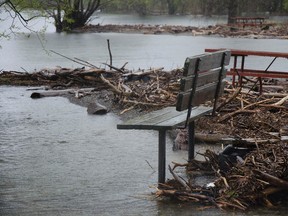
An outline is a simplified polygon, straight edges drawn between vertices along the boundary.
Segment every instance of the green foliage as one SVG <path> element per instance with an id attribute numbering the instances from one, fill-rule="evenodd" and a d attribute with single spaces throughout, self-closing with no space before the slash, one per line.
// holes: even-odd
<path id="1" fill-rule="evenodd" d="M 288 11 L 288 0 L 284 0 L 283 2 L 283 6 L 286 11 Z"/>
<path id="2" fill-rule="evenodd" d="M 175 14 L 198 14 L 211 15 L 216 14 L 220 15 L 227 14 L 228 9 L 228 5 L 231 0 L 110 0 L 109 4 L 105 5 L 105 9 L 109 11 L 130 12 L 134 12 L 141 13 L 145 12 L 148 14 L 158 13 Z M 287 0 L 234 0 L 237 5 L 237 13 L 240 15 L 245 12 L 251 14 L 258 12 L 262 12 L 279 13 L 284 9 L 284 5 L 288 11 Z"/>
<path id="3" fill-rule="evenodd" d="M 42 9 L 41 2 L 42 1 L 32 0 L 11 0 L 11 2 L 15 5 L 17 9 L 21 10 L 26 9 Z"/>

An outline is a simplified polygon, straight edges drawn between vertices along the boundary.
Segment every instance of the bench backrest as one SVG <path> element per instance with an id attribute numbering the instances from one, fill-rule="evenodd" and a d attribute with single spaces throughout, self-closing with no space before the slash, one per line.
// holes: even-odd
<path id="1" fill-rule="evenodd" d="M 211 53 L 207 53 L 200 55 L 187 58 L 184 66 L 183 77 L 180 82 L 180 92 L 177 97 L 176 110 L 179 111 L 188 110 L 189 117 L 193 106 L 197 106 L 207 101 L 214 99 L 214 110 L 215 112 L 217 98 L 223 93 L 224 88 L 224 84 L 223 80 L 226 76 L 227 71 L 226 66 L 229 64 L 231 53 L 228 49 L 215 52 Z"/>

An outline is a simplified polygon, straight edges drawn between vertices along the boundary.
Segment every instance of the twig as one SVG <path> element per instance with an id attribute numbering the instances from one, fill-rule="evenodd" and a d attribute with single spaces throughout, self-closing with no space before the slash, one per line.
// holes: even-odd
<path id="1" fill-rule="evenodd" d="M 239 109 L 241 110 L 237 110 L 231 113 L 229 113 L 221 117 L 218 121 L 218 122 L 222 122 L 227 120 L 236 115 L 244 113 L 254 113 L 258 111 L 256 110 L 251 110 Z"/>
<path id="2" fill-rule="evenodd" d="M 124 71 L 125 67 L 128 63 L 129 62 L 125 62 L 124 64 L 120 69 Z"/>
<path id="3" fill-rule="evenodd" d="M 63 55 L 55 51 L 51 50 L 49 51 L 51 52 L 65 58 L 69 60 L 79 64 L 85 66 L 91 67 L 91 65 L 85 64 L 81 62 L 77 61 L 76 60 L 69 57 Z"/>
<path id="4" fill-rule="evenodd" d="M 147 160 L 145 160 L 146 162 L 155 173 L 155 170 Z"/>
<path id="5" fill-rule="evenodd" d="M 84 62 L 85 63 L 89 65 L 94 68 L 99 69 L 100 69 L 100 68 L 90 63 L 89 62 L 75 57 L 74 59 L 78 61 Z"/>
<path id="6" fill-rule="evenodd" d="M 223 184 L 227 187 L 225 188 L 229 188 L 229 185 L 226 178 L 222 176 L 219 178 L 225 183 Z"/>
<path id="7" fill-rule="evenodd" d="M 172 164 L 174 164 L 173 169 L 171 170 L 173 170 L 177 167 L 187 167 L 188 165 L 188 163 L 182 164 L 172 161 Z"/>
<path id="8" fill-rule="evenodd" d="M 110 87 L 111 87 L 114 92 L 120 95 L 124 95 L 128 96 L 132 93 L 124 92 L 120 91 L 119 89 L 112 84 L 109 80 L 105 79 L 103 75 L 101 74 L 100 76 L 101 80 L 105 83 Z"/>
<path id="9" fill-rule="evenodd" d="M 125 109 L 124 110 L 120 112 L 120 115 L 124 114 L 124 113 L 134 109 L 135 107 L 135 105 L 131 106 L 129 108 Z"/>
<path id="10" fill-rule="evenodd" d="M 103 64 L 110 67 L 111 70 L 111 68 L 122 73 L 124 73 L 124 71 L 123 70 L 111 65 L 112 64 L 102 63 Z"/>
<path id="11" fill-rule="evenodd" d="M 25 69 L 26 68 L 21 67 L 21 69 L 27 73 L 29 72 Z"/>
<path id="12" fill-rule="evenodd" d="M 261 104 L 274 100 L 274 98 L 269 98 L 267 99 L 253 103 L 248 105 L 242 108 L 245 109 L 250 108 L 250 107 Z"/>
<path id="13" fill-rule="evenodd" d="M 136 105 L 140 105 L 153 106 L 157 106 L 155 107 L 159 106 L 163 106 L 165 104 L 150 103 L 143 102 L 135 101 L 124 99 L 123 102 L 126 103 L 131 103 Z"/>
<path id="14" fill-rule="evenodd" d="M 110 60 L 110 65 L 112 65 L 113 65 L 112 62 L 112 55 L 110 46 L 110 42 L 108 38 L 107 40 L 108 48 Z M 110 66 L 110 70 L 111 70 L 111 66 Z"/>
<path id="15" fill-rule="evenodd" d="M 216 108 L 217 112 L 218 111 L 227 104 L 231 102 L 241 91 L 241 88 L 237 88 L 235 92 L 234 92 L 232 96 L 227 99 Z"/>
<path id="16" fill-rule="evenodd" d="M 271 105 L 276 106 L 281 106 L 287 99 L 288 101 L 288 95 L 286 96 L 279 101 Z"/>
<path id="17" fill-rule="evenodd" d="M 176 181 L 180 183 L 185 189 L 189 190 L 190 188 L 188 185 L 188 183 L 175 174 L 170 165 L 168 165 L 169 170 L 172 175 Z"/>

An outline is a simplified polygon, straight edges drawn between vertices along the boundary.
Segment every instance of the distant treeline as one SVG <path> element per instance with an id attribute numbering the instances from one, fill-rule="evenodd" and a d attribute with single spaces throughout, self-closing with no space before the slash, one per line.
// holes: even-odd
<path id="1" fill-rule="evenodd" d="M 243 15 L 250 16 L 262 15 L 266 14 L 275 15 L 287 15 L 288 10 L 288 0 L 113 0 L 107 1 L 107 3 L 103 0 L 103 9 L 109 12 L 135 12 L 142 15 L 153 14 L 182 14 L 199 14 L 208 16 L 211 15 L 226 15 L 230 9 L 228 9 L 232 4 L 233 8 L 239 16 Z"/>

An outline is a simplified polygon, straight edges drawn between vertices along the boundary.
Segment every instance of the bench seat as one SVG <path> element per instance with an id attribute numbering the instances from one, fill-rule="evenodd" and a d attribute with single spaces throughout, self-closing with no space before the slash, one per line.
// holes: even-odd
<path id="1" fill-rule="evenodd" d="M 186 120 L 187 116 L 187 111 L 176 111 L 175 107 L 166 107 L 166 108 L 149 113 L 146 114 L 127 121 L 123 123 L 121 123 L 117 125 L 117 129 L 133 129 L 158 130 L 170 130 L 175 129 L 179 126 L 184 124 Z M 191 113 L 189 120 L 190 121 L 194 121 L 195 119 L 207 114 L 211 113 L 213 111 L 213 107 L 209 107 L 200 106 L 196 107 L 193 107 Z"/>

